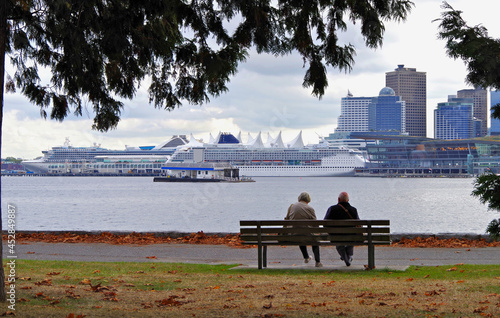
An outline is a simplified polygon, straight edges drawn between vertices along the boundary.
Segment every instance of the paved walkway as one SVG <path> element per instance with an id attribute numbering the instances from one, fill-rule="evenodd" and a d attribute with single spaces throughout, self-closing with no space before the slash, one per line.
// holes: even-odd
<path id="1" fill-rule="evenodd" d="M 51 243 L 35 242 L 37 243 L 19 244 L 14 248 L 17 259 L 90 261 L 121 262 L 172 262 L 218 264 L 240 264 L 244 266 L 257 268 L 257 248 L 234 248 L 223 245 L 167 244 L 135 245 L 116 245 L 100 243 Z M 434 266 L 441 265 L 452 265 L 460 263 L 469 264 L 500 264 L 500 247 L 476 248 L 408 248 L 381 246 L 375 248 L 375 264 L 378 269 L 387 268 L 394 270 L 403 270 L 410 265 Z M 268 250 L 268 268 L 306 268 L 315 269 L 314 262 L 304 264 L 298 247 L 278 247 L 270 246 Z M 367 247 L 355 247 L 354 260 L 351 267 L 347 267 L 339 258 L 333 247 L 321 247 L 321 256 L 324 270 L 362 270 L 367 262 Z M 8 250 L 5 243 L 3 247 L 4 259 Z"/>

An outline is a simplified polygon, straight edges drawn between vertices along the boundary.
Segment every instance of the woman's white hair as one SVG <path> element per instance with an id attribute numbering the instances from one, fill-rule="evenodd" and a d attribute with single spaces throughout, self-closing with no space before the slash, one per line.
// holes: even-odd
<path id="1" fill-rule="evenodd" d="M 302 192 L 298 197 L 298 201 L 303 201 L 308 203 L 311 202 L 311 198 L 309 194 L 306 192 Z"/>

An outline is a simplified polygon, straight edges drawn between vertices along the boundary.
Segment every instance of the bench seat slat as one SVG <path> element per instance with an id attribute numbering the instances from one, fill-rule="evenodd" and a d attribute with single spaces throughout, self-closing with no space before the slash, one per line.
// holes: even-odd
<path id="1" fill-rule="evenodd" d="M 352 241 L 356 241 L 367 242 L 368 238 L 367 236 L 352 235 L 338 236 L 334 236 L 326 235 L 316 236 L 311 239 L 311 236 L 306 236 L 292 235 L 288 236 L 276 235 L 270 235 L 268 236 L 262 236 L 260 241 L 264 244 L 274 241 L 289 242 L 304 242 L 304 245 L 308 245 L 310 241 L 311 242 L 328 242 L 333 241 L 337 242 Z M 386 235 L 372 235 L 372 241 L 390 242 L 390 236 Z M 240 236 L 240 239 L 244 242 L 255 242 L 259 240 L 257 236 L 246 236 Z"/>
<path id="2" fill-rule="evenodd" d="M 331 241 L 312 242 L 308 243 L 300 242 L 293 242 L 273 241 L 269 241 L 262 245 L 267 246 L 276 246 L 305 245 L 310 246 L 314 245 L 323 246 L 335 246 L 339 245 L 354 246 L 364 246 L 369 245 L 365 242 L 361 242 L 355 241 L 357 242 L 341 241 L 343 242 L 338 241 L 330 242 Z M 373 241 L 372 244 L 375 245 L 387 245 L 390 243 L 387 241 Z M 258 241 L 249 241 L 241 243 L 244 245 L 258 245 Z"/>
<path id="3" fill-rule="evenodd" d="M 340 227 L 335 228 L 331 227 L 329 228 L 292 228 L 294 229 L 286 228 L 261 228 L 259 233 L 266 234 L 275 234 L 279 233 L 284 234 L 292 232 L 294 233 L 309 234 L 318 234 L 333 233 L 337 234 L 348 233 L 366 233 L 368 232 L 367 228 Z M 257 228 L 243 228 L 239 230 L 241 234 L 257 234 L 258 231 Z M 378 233 L 390 233 L 390 228 L 384 228 L 372 228 L 371 233 L 375 234 Z"/>

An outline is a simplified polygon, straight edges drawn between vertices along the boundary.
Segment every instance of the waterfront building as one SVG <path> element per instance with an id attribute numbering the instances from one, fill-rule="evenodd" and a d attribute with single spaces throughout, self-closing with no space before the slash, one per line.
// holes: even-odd
<path id="1" fill-rule="evenodd" d="M 11 174 L 22 174 L 26 173 L 22 164 L 18 162 L 9 161 L 1 159 L 1 173 L 2 175 Z"/>
<path id="2" fill-rule="evenodd" d="M 500 134 L 500 119 L 494 118 L 492 116 L 491 121 L 490 135 L 495 136 L 499 136 Z M 491 101 L 490 99 L 491 104 L 491 108 L 496 105 L 500 105 L 500 90 L 495 90 L 497 91 L 491 91 Z M 490 111 L 493 112 L 493 109 Z"/>
<path id="3" fill-rule="evenodd" d="M 378 97 L 374 97 L 369 107 L 369 123 L 368 127 L 370 131 L 396 131 L 402 133 L 402 134 L 406 132 L 405 116 L 405 102 L 401 100 L 401 96 L 396 96 L 394 90 L 389 87 L 385 87 L 380 92 Z"/>
<path id="4" fill-rule="evenodd" d="M 460 139 L 466 139 L 475 137 L 474 134 L 473 99 L 471 98 L 458 98 L 454 95 L 448 96 L 448 102 L 438 103 L 437 109 L 434 110 L 435 115 L 434 134 L 436 139 L 443 139 L 447 140 Z"/>
<path id="5" fill-rule="evenodd" d="M 341 99 L 341 114 L 338 119 L 338 125 L 336 129 L 335 128 L 335 133 L 364 132 L 369 131 L 368 124 L 368 106 L 372 101 L 373 97 L 354 97 L 349 91 L 347 96 Z"/>
<path id="6" fill-rule="evenodd" d="M 335 135 L 343 139 L 348 138 L 351 133 L 375 131 L 396 131 L 400 133 L 405 133 L 405 103 L 400 96 L 396 96 L 393 88 L 385 87 L 380 92 L 378 97 L 355 97 L 349 92 L 347 96 L 341 99 L 341 114 L 338 119 L 338 126 L 335 130 Z"/>
<path id="7" fill-rule="evenodd" d="M 476 136 L 477 137 L 487 136 L 487 116 L 488 118 L 487 110 L 488 112 L 487 105 L 487 92 L 484 88 L 477 87 L 473 89 L 465 89 L 457 91 L 457 98 L 473 98 L 473 117 L 477 118 L 480 122 L 480 130 Z"/>
<path id="8" fill-rule="evenodd" d="M 436 176 L 447 175 L 464 176 L 477 175 L 489 171 L 500 174 L 500 139 L 485 139 L 481 138 L 454 140 L 440 140 L 421 137 L 399 136 L 375 136 L 358 134 L 357 137 L 369 140 L 376 139 L 376 143 L 367 143 L 367 164 L 366 169 L 357 169 L 358 174 L 383 175 L 426 176 Z"/>
<path id="9" fill-rule="evenodd" d="M 398 65 L 398 67 L 393 71 L 386 73 L 386 86 L 392 88 L 395 92 L 395 96 L 401 96 L 403 101 L 405 101 L 405 118 L 406 132 L 408 132 L 410 136 L 415 136 L 426 137 L 426 105 L 427 101 L 426 88 L 426 72 L 419 72 L 414 68 L 405 68 L 404 65 Z"/>

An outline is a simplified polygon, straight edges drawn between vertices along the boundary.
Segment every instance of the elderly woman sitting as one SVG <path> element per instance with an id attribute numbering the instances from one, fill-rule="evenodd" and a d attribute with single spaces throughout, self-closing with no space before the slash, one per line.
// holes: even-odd
<path id="1" fill-rule="evenodd" d="M 315 210 L 308 204 L 311 202 L 311 196 L 306 192 L 302 192 L 298 197 L 298 202 L 294 203 L 289 207 L 286 219 L 291 220 L 303 220 L 305 219 L 316 220 Z M 320 261 L 320 257 L 319 246 L 312 246 L 312 250 L 315 258 L 315 267 L 321 267 L 323 266 Z M 312 259 L 309 255 L 306 246 L 299 246 L 304 258 L 304 262 L 307 263 Z"/>

